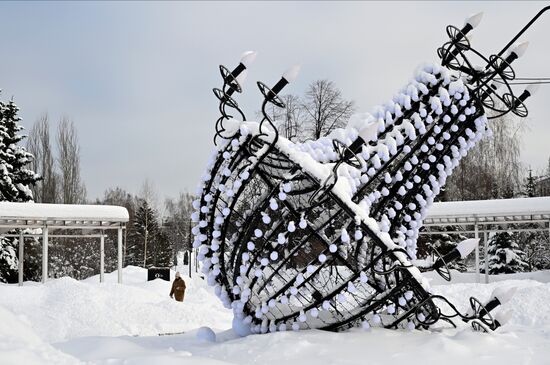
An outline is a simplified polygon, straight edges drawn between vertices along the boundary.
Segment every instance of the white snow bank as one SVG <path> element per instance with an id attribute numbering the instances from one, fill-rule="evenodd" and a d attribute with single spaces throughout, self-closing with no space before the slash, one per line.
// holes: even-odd
<path id="1" fill-rule="evenodd" d="M 459 322 L 459 329 L 433 329 L 429 331 L 398 331 L 375 328 L 365 332 L 357 329 L 344 333 L 335 333 L 319 331 L 279 332 L 240 338 L 230 331 L 219 331 L 231 327 L 231 312 L 223 308 L 215 296 L 201 279 L 184 277 L 187 283 L 186 302 L 178 303 L 168 298 L 170 283 L 159 280 L 146 282 L 146 270 L 128 266 L 124 271 L 125 284 L 116 284 L 116 272 L 106 275 L 107 283 L 99 284 L 97 277 L 78 282 L 69 278 L 55 279 L 45 284 L 27 283 L 22 287 L 0 284 L 0 364 L 72 364 L 81 361 L 91 364 L 131 365 L 140 364 L 196 364 L 200 365 L 233 364 L 358 364 L 403 365 L 427 364 L 546 365 L 550 356 L 550 283 L 546 282 L 550 273 L 542 272 L 531 275 L 541 280 L 523 279 L 527 274 L 497 277 L 492 284 L 473 284 L 468 282 L 440 285 L 432 279 L 432 291 L 445 295 L 462 311 L 466 310 L 469 296 L 474 296 L 485 302 L 496 287 L 519 287 L 514 297 L 500 308 L 512 312 L 512 320 L 493 334 L 473 333 L 467 325 Z M 215 342 L 204 341 L 198 327 L 211 326 L 216 334 Z M 453 272 L 455 280 L 468 281 L 473 274 L 458 274 Z M 159 333 L 183 331 L 185 334 L 155 336 Z M 427 272 L 427 278 L 435 275 Z"/>
<path id="2" fill-rule="evenodd" d="M 124 285 L 116 284 L 117 276 L 116 272 L 106 274 L 106 283 L 100 284 L 97 275 L 81 282 L 67 277 L 51 280 L 44 284 L 28 282 L 22 287 L 4 284 L 0 284 L 0 305 L 27 320 L 32 326 L 37 335 L 48 342 L 55 342 L 77 337 L 88 336 L 155 335 L 161 333 L 176 333 L 207 325 L 218 329 L 231 327 L 232 313 L 223 307 L 206 283 L 195 274 L 193 279 L 183 276 L 187 286 L 184 303 L 177 302 L 169 297 L 171 283 L 158 279 L 147 283 L 147 270 L 131 266 L 124 268 Z"/>
<path id="3" fill-rule="evenodd" d="M 118 206 L 100 205 L 86 205 L 54 204 L 25 203 L 5 202 L 0 202 L 0 217 L 5 218 L 37 220 L 79 220 L 116 221 L 127 222 L 130 217 L 126 208 Z"/>
<path id="4" fill-rule="evenodd" d="M 34 333 L 31 323 L 20 317 L 19 318 L 6 309 L 0 306 L 0 363 L 3 365 L 20 364 L 31 365 L 35 364 L 39 365 L 46 364 L 82 364 L 79 360 L 56 349 L 47 343 Z"/>

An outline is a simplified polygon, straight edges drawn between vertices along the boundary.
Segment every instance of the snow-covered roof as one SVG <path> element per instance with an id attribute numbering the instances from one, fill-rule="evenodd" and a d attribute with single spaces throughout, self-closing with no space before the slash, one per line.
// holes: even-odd
<path id="1" fill-rule="evenodd" d="M 502 199 L 494 200 L 456 201 L 448 202 L 442 202 L 434 203 L 428 211 L 427 217 L 424 221 L 425 225 L 439 225 L 467 223 L 513 222 L 517 222 L 550 220 L 550 197 L 534 197 L 532 198 Z"/>
<path id="2" fill-rule="evenodd" d="M 58 227 L 77 228 L 91 228 L 95 227 L 102 228 L 117 227 L 124 223 L 128 222 L 129 216 L 127 209 L 119 206 L 97 205 L 48 204 L 26 203 L 0 202 L 0 227 L 7 227 L 11 228 L 24 227 L 41 227 L 46 225 L 53 228 Z"/>

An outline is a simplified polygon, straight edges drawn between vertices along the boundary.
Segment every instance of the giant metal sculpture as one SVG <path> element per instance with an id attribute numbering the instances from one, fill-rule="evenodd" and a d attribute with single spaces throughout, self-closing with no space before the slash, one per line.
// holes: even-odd
<path id="1" fill-rule="evenodd" d="M 200 185 L 200 199 L 194 202 L 194 247 L 198 249 L 203 271 L 225 306 L 234 310 L 234 328 L 241 334 L 317 328 L 338 331 L 355 326 L 397 328 L 427 328 L 440 320 L 453 324 L 452 318 L 460 318 L 479 330 L 491 330 L 501 325 L 505 319 L 491 316 L 491 311 L 508 298 L 512 292 L 496 292 L 485 305 L 470 297 L 470 312 L 462 313 L 444 297 L 432 294 L 419 269 L 413 265 L 418 234 L 427 210 L 460 160 L 475 143 L 488 134 L 487 120 L 511 112 L 523 117 L 528 114 L 524 102 L 534 91 L 530 87 L 516 97 L 509 83 L 515 76 L 511 64 L 524 53 L 527 44 L 511 45 L 534 20 L 498 54 L 487 58 L 471 47 L 467 34 L 480 22 L 481 14 L 468 18 L 463 28 L 447 26 L 448 41 L 437 51 L 442 64 L 423 67 L 393 99 L 370 114 L 354 116 L 346 127 L 318 140 L 298 144 L 281 137 L 265 109 L 269 104 L 285 108 L 279 93 L 296 76 L 297 68 L 290 69 L 272 88 L 258 81 L 263 98 L 261 123 L 248 122 L 233 96 L 241 92 L 241 80 L 256 54 L 247 52 L 233 72 L 220 65 L 223 87 L 213 91 L 220 102 L 215 141 L 218 145 Z M 477 240 L 466 240 L 445 257 L 440 257 L 429 267 L 449 279 L 448 262 L 465 256 L 475 248 Z"/>

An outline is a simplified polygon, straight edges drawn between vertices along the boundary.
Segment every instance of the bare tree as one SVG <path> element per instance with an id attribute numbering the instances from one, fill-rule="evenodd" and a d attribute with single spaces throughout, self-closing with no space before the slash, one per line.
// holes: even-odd
<path id="1" fill-rule="evenodd" d="M 306 116 L 302 101 L 299 96 L 289 94 L 281 96 L 282 101 L 285 103 L 286 107 L 282 109 L 271 104 L 267 111 L 274 122 L 280 134 L 284 137 L 292 141 L 300 141 L 303 137 L 303 125 Z"/>
<path id="2" fill-rule="evenodd" d="M 328 134 L 334 129 L 345 126 L 349 118 L 355 109 L 354 102 L 343 99 L 341 92 L 332 81 L 326 80 L 318 80 L 311 83 L 306 92 L 303 104 L 305 112 L 309 138 L 317 139 Z"/>
<path id="3" fill-rule="evenodd" d="M 27 142 L 27 148 L 35 157 L 31 164 L 31 168 L 41 176 L 41 180 L 31 187 L 35 201 L 42 203 L 54 203 L 58 202 L 57 188 L 58 180 L 58 176 L 55 170 L 55 166 L 50 139 L 50 128 L 48 115 L 45 113 L 37 120 L 30 131 Z"/>
<path id="4" fill-rule="evenodd" d="M 60 194 L 60 200 L 65 204 L 77 204 L 86 202 L 86 188 L 81 178 L 80 169 L 80 149 L 76 130 L 72 121 L 65 117 L 60 120 L 58 127 L 57 142 L 59 151 L 58 162 L 60 173 L 60 182 L 59 186 Z"/>
<path id="5" fill-rule="evenodd" d="M 179 251 L 187 250 L 191 250 L 191 222 L 190 217 L 193 210 L 192 207 L 193 196 L 188 193 L 180 193 L 176 199 L 172 198 L 167 198 L 165 203 L 167 214 L 162 226 L 165 228 L 167 235 L 175 253 Z"/>
<path id="6" fill-rule="evenodd" d="M 158 213 L 163 213 L 159 206 L 159 195 L 156 186 L 152 180 L 146 178 L 143 182 L 141 186 L 138 194 L 138 198 L 144 201 Z M 161 217 L 164 214 L 160 214 Z"/>
<path id="7" fill-rule="evenodd" d="M 133 231 L 137 202 L 134 196 L 120 187 L 108 188 L 104 193 L 104 197 L 100 200 L 98 199 L 96 203 L 100 204 L 122 206 L 128 210 L 129 216 L 129 221 L 127 225 L 127 229 L 123 231 L 125 235 L 123 242 L 123 256 L 127 262 L 132 258 L 132 263 L 135 263 L 135 251 L 128 255 L 128 247 L 136 247 L 135 239 L 135 235 Z M 115 232 L 107 232 L 108 237 L 112 236 L 112 242 L 116 240 Z"/>
<path id="8" fill-rule="evenodd" d="M 145 268 L 149 252 L 149 245 L 152 239 L 154 239 L 158 232 L 158 221 L 159 217 L 158 202 L 158 192 L 153 182 L 149 179 L 145 179 L 142 184 L 137 199 L 137 206 L 136 219 L 134 224 L 139 235 L 143 237 L 143 250 L 144 266 Z"/>
<path id="9" fill-rule="evenodd" d="M 528 266 L 528 271 L 544 270 L 550 268 L 550 243 L 548 239 L 548 233 L 539 231 L 540 232 L 521 232 L 513 233 L 517 241 L 522 245 L 521 248 L 524 253 L 524 259 Z M 530 224 L 528 228 L 541 228 L 541 226 L 537 224 Z"/>
<path id="10" fill-rule="evenodd" d="M 138 199 L 138 206 L 135 214 L 134 225 L 134 233 L 138 236 L 143 237 L 143 267 L 147 267 L 147 263 L 152 253 L 149 247 L 151 243 L 154 245 L 159 233 L 158 221 L 156 211 L 150 206 L 146 200 Z"/>
<path id="11" fill-rule="evenodd" d="M 521 149 L 522 121 L 513 115 L 507 115 L 490 121 L 489 124 L 494 136 L 479 141 L 476 146 L 469 151 L 467 156 L 462 159 L 450 178 L 445 189 L 445 200 L 462 200 L 508 198 L 515 196 L 521 191 L 523 170 L 523 166 L 520 160 Z"/>

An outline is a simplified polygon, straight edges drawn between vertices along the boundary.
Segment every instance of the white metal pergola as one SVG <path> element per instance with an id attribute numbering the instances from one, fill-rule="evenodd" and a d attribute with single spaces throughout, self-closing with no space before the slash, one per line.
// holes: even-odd
<path id="1" fill-rule="evenodd" d="M 93 205 L 44 204 L 32 203 L 22 203 L 0 202 L 0 235 L 6 237 L 19 237 L 19 254 L 18 281 L 21 286 L 23 282 L 24 254 L 24 237 L 42 237 L 42 283 L 48 279 L 48 239 L 52 237 L 95 237 L 100 239 L 100 282 L 104 281 L 104 236 L 106 230 L 117 230 L 118 234 L 117 250 L 118 254 L 117 268 L 118 274 L 118 282 L 122 284 L 122 264 L 123 258 L 122 241 L 123 237 L 122 232 L 130 218 L 126 208 L 115 206 Z M 64 230 L 78 230 L 90 232 L 99 231 L 95 234 L 50 234 L 50 231 L 62 231 Z M 41 234 L 23 233 L 24 229 L 42 229 Z M 7 233 L 19 228 L 19 233 L 15 234 Z"/>
<path id="2" fill-rule="evenodd" d="M 473 234 L 475 238 L 480 238 L 481 233 L 483 240 L 484 256 L 487 257 L 488 247 L 488 232 L 548 231 L 550 235 L 550 197 L 534 197 L 528 198 L 443 202 L 434 203 L 429 210 L 424 222 L 425 229 L 419 233 L 424 235 L 437 234 Z M 503 229 L 489 227 L 493 225 L 506 226 L 513 224 L 520 225 L 530 223 L 542 223 L 545 228 L 509 228 Z M 479 247 L 475 251 L 475 264 L 476 280 L 480 283 L 479 252 Z M 451 226 L 460 226 L 465 229 L 443 230 L 430 230 L 434 227 L 448 227 Z M 485 283 L 489 282 L 488 265 L 488 260 L 485 260 Z"/>

